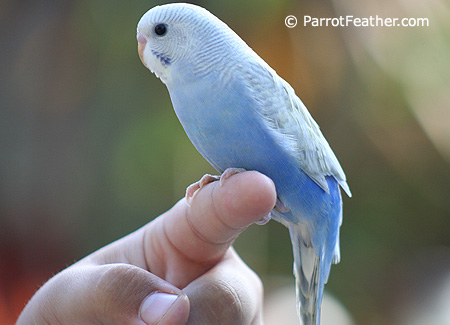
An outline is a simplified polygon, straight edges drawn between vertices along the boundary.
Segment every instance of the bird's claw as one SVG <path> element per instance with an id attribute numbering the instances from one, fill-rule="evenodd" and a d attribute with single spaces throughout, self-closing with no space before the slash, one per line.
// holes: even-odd
<path id="1" fill-rule="evenodd" d="M 245 169 L 241 168 L 227 168 L 220 176 L 216 175 L 205 174 L 199 181 L 194 183 L 187 187 L 185 197 L 189 207 L 191 203 L 196 192 L 204 186 L 215 181 L 220 180 L 220 186 L 224 185 L 226 180 L 232 176 L 238 173 L 245 171 Z"/>
<path id="2" fill-rule="evenodd" d="M 276 203 L 274 209 L 278 212 L 282 213 L 286 213 L 290 211 L 290 209 L 285 205 L 281 201 L 281 200 L 277 197 Z"/>
<path id="3" fill-rule="evenodd" d="M 194 183 L 187 187 L 185 197 L 188 204 L 189 206 L 197 190 L 201 189 L 204 186 L 220 179 L 220 177 L 216 175 L 205 174 L 200 180 Z"/>
<path id="4" fill-rule="evenodd" d="M 260 225 L 264 225 L 268 223 L 271 219 L 271 214 L 269 211 L 269 214 L 268 214 L 260 219 L 261 220 L 256 221 L 255 224 Z"/>
<path id="5" fill-rule="evenodd" d="M 238 173 L 246 171 L 245 169 L 241 168 L 227 168 L 222 174 L 220 177 L 220 185 L 222 186 L 224 185 L 226 180 L 232 176 Z"/>

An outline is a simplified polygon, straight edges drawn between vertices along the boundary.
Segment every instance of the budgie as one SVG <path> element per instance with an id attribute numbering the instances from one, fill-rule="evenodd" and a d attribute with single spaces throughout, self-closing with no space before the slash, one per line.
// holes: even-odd
<path id="1" fill-rule="evenodd" d="M 294 256 L 294 274 L 296 279 L 297 309 L 302 324 L 320 324 L 320 311 L 324 287 L 329 276 L 331 264 L 340 261 L 339 231 L 342 221 L 342 201 L 340 187 L 351 197 L 344 172 L 319 127 L 293 89 L 230 28 L 207 10 L 191 4 L 176 3 L 154 7 L 144 14 L 138 23 L 137 36 L 139 55 L 142 63 L 167 86 L 175 112 L 190 140 L 202 155 L 225 178 L 243 169 L 259 171 L 272 179 L 277 190 L 277 202 L 270 216 L 285 225 L 289 230 Z M 187 199 L 197 189 L 215 179 L 205 176 L 200 182 L 188 188 Z"/>

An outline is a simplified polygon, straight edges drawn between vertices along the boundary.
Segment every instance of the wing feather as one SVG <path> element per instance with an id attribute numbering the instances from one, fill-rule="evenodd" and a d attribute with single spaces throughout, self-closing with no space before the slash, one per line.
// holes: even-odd
<path id="1" fill-rule="evenodd" d="M 349 197 L 351 197 L 351 193 L 347 183 L 345 174 L 336 157 L 317 124 L 301 100 L 295 93 L 294 89 L 259 57 L 247 71 L 246 75 L 254 98 L 259 104 L 259 111 L 267 125 L 279 142 L 290 152 L 294 155 L 303 171 L 325 191 L 329 192 L 326 176 L 333 176 Z"/>

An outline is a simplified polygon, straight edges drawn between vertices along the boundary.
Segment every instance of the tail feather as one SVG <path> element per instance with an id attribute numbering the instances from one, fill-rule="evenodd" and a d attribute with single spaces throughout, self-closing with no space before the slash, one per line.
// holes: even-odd
<path id="1" fill-rule="evenodd" d="M 317 256 L 314 248 L 312 247 L 310 239 L 305 227 L 301 225 L 289 226 L 290 234 L 293 246 L 294 258 L 294 273 L 296 280 L 297 311 L 303 325 L 320 325 L 320 312 L 324 283 L 323 277 L 326 276 L 320 272 L 321 257 Z"/>

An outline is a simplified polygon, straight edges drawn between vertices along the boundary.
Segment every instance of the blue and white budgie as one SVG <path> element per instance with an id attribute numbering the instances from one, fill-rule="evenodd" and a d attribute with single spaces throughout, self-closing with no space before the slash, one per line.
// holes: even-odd
<path id="1" fill-rule="evenodd" d="M 225 24 L 205 9 L 194 5 L 180 3 L 157 6 L 146 12 L 139 22 L 137 32 L 140 57 L 144 65 L 166 84 L 176 113 L 190 140 L 207 161 L 225 177 L 242 169 L 259 171 L 272 179 L 276 187 L 278 199 L 271 216 L 289 229 L 294 255 L 294 272 L 296 279 L 298 310 L 301 319 L 305 325 L 320 324 L 320 311 L 324 286 L 328 278 L 331 264 L 340 261 L 339 240 L 339 229 L 342 222 L 342 200 L 339 185 L 351 197 L 345 175 L 337 159 L 316 123 L 290 85 L 280 77 L 236 34 Z M 212 180 L 207 177 L 186 191 L 188 197 L 197 188 Z"/>

